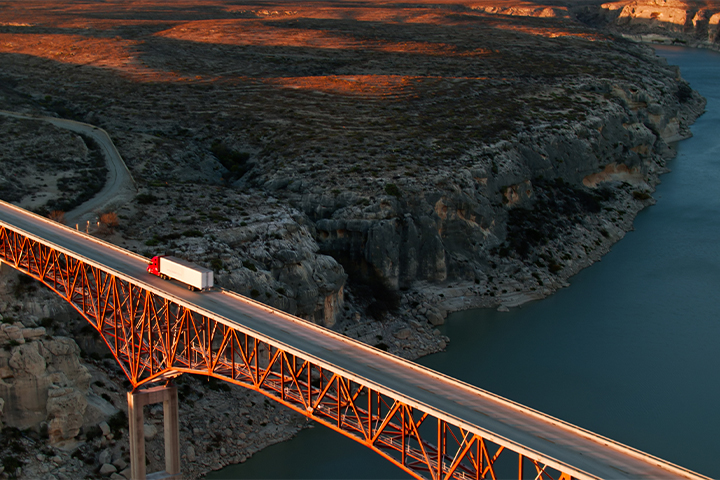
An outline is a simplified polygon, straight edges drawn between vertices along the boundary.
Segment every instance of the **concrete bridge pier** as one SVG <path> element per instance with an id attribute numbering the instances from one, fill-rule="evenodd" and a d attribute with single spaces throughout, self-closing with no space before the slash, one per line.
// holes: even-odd
<path id="1" fill-rule="evenodd" d="M 129 425 L 131 480 L 141 480 L 180 479 L 179 416 L 177 386 L 159 386 L 127 393 Z M 146 474 L 145 454 L 144 423 L 143 406 L 163 402 L 165 457 L 165 471 L 150 474 Z"/>

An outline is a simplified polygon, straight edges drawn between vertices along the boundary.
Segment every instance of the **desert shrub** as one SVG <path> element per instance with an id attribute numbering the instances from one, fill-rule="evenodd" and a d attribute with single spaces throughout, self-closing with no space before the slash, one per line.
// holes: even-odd
<path id="1" fill-rule="evenodd" d="M 201 237 L 204 235 L 203 234 L 200 230 L 196 229 L 190 229 L 181 233 L 182 236 L 189 237 Z"/>
<path id="2" fill-rule="evenodd" d="M 53 210 L 48 214 L 48 218 L 56 222 L 63 224 L 65 224 L 65 212 L 58 210 Z"/>
<path id="3" fill-rule="evenodd" d="M 257 271 L 257 268 L 254 263 L 244 260 L 243 261 L 242 263 L 245 268 L 247 268 L 252 271 L 255 272 Z"/>
<path id="4" fill-rule="evenodd" d="M 116 414 L 112 415 L 108 421 L 108 424 L 115 439 L 119 439 L 121 435 L 121 429 L 128 429 L 128 419 L 127 415 L 124 411 L 120 410 Z"/>
<path id="5" fill-rule="evenodd" d="M 222 260 L 218 258 L 215 258 L 211 260 L 210 265 L 213 271 L 219 271 L 223 268 L 223 264 Z"/>
<path id="6" fill-rule="evenodd" d="M 221 142 L 217 141 L 211 147 L 212 153 L 217 157 L 220 162 L 228 171 L 223 177 L 227 182 L 231 182 L 240 178 L 249 170 L 247 163 L 250 158 L 250 154 L 246 152 L 237 152 Z"/>
<path id="7" fill-rule="evenodd" d="M 692 88 L 686 83 L 681 83 L 678 85 L 678 89 L 676 93 L 676 96 L 681 103 L 685 103 L 692 98 Z"/>
<path id="8" fill-rule="evenodd" d="M 146 193 L 141 193 L 143 194 L 138 194 L 135 198 L 135 199 L 139 204 L 144 205 L 151 204 L 155 202 L 159 198 L 152 194 Z"/>
<path id="9" fill-rule="evenodd" d="M 16 474 L 18 469 L 22 467 L 24 463 L 16 457 L 11 455 L 3 457 L 2 463 L 4 468 L 5 473 L 11 478 L 17 478 Z"/>
<path id="10" fill-rule="evenodd" d="M 650 194 L 646 192 L 637 191 L 633 191 L 632 194 L 634 199 L 642 201 L 647 200 L 651 198 Z"/>
<path id="11" fill-rule="evenodd" d="M 550 263 L 549 267 L 548 265 L 548 270 L 552 273 L 558 273 L 564 267 L 560 264 L 556 263 Z"/>
<path id="12" fill-rule="evenodd" d="M 402 194 L 399 189 L 396 185 L 392 183 L 388 183 L 387 185 L 386 183 L 385 190 L 386 194 L 400 198 Z"/>
<path id="13" fill-rule="evenodd" d="M 100 232 L 108 234 L 112 234 L 119 224 L 118 215 L 114 212 L 107 212 L 101 214 L 99 218 L 99 224 Z"/>
<path id="14" fill-rule="evenodd" d="M 97 426 L 92 426 L 88 428 L 88 429 L 85 433 L 85 435 L 86 441 L 90 442 L 96 438 L 98 438 L 102 436 L 102 430 Z M 84 458 L 79 457 L 75 457 L 78 458 L 84 461 Z"/>

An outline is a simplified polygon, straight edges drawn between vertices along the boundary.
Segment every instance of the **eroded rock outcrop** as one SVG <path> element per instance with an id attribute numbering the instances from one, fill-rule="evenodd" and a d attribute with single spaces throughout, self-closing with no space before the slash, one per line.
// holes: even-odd
<path id="1" fill-rule="evenodd" d="M 256 195 L 237 194 L 237 201 L 243 205 L 243 209 L 225 208 L 214 213 L 223 220 L 201 230 L 168 235 L 161 224 L 154 227 L 158 243 L 168 237 L 174 238 L 166 247 L 161 247 L 165 253 L 187 258 L 197 263 L 203 263 L 214 270 L 217 284 L 287 312 L 328 327 L 333 326 L 341 314 L 344 303 L 344 287 L 347 276 L 336 260 L 319 252 L 320 248 L 313 235 L 314 229 L 300 212 L 271 199 L 267 201 Z M 228 202 L 228 194 L 222 194 L 222 201 Z M 190 218 L 171 212 L 182 220 Z"/>
<path id="2" fill-rule="evenodd" d="M 7 425 L 22 429 L 39 427 L 46 422 L 51 443 L 57 443 L 73 439 L 79 432 L 87 405 L 85 395 L 88 391 L 90 376 L 87 369 L 79 363 L 79 347 L 72 339 L 61 337 L 47 337 L 44 327 L 26 328 L 21 324 L 0 324 L 0 378 L 0 396 L 4 401 L 4 420 Z"/>
<path id="3" fill-rule="evenodd" d="M 656 43 L 679 44 L 720 50 L 720 6 L 707 2 L 671 0 L 626 0 L 622 1 L 605 3 L 601 5 L 584 5 L 572 9 L 578 19 L 594 26 L 600 26 L 629 35 L 635 39 Z"/>

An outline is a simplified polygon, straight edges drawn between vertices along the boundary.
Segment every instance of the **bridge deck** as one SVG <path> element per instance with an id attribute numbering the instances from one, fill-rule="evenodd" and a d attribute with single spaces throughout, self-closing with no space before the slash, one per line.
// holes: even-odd
<path id="1" fill-rule="evenodd" d="M 578 478 L 707 478 L 690 471 L 477 388 L 412 363 L 377 350 L 302 320 L 223 291 L 191 292 L 179 283 L 164 280 L 146 273 L 147 259 L 26 212 L 0 201 L 0 224 L 92 264 L 241 331 L 249 333 L 365 385 L 392 396 L 435 416 L 479 434 L 491 441 L 540 460 L 557 469 Z"/>

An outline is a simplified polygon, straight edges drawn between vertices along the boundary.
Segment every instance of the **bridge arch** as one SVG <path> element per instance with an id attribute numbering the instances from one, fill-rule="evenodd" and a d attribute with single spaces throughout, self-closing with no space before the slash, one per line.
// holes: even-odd
<path id="1" fill-rule="evenodd" d="M 139 388 L 186 373 L 206 375 L 254 390 L 370 448 L 416 478 L 441 479 L 519 478 L 552 479 L 619 477 L 635 478 L 706 477 L 425 368 L 383 352 L 234 293 L 220 289 L 206 293 L 192 293 L 146 274 L 146 258 L 0 201 L 0 261 L 36 279 L 67 301 L 96 329 L 137 392 Z M 292 346 L 303 334 L 306 351 Z M 326 343 L 336 350 L 323 352 Z M 323 358 L 336 358 L 335 364 Z"/>
<path id="2" fill-rule="evenodd" d="M 174 298 L 169 298 L 84 258 L 19 230 L 0 225 L 0 260 L 15 269 L 36 279 L 66 301 L 97 331 L 133 386 L 133 390 L 187 373 L 204 375 L 239 385 L 262 394 L 366 446 L 416 478 L 496 478 L 495 463 L 506 448 L 444 419 L 434 418 L 418 406 L 387 394 L 346 372 L 332 371 L 310 356 L 303 356 L 287 347 L 232 323 L 215 318 Z M 523 469 L 532 478 L 571 478 L 549 468 L 541 461 L 515 453 L 519 478 L 523 478 Z M 235 296 L 260 308 L 274 311 L 267 306 L 224 290 L 223 295 Z M 108 243 L 105 245 L 123 255 L 136 255 Z M 59 225 L 72 235 L 89 236 Z"/>

